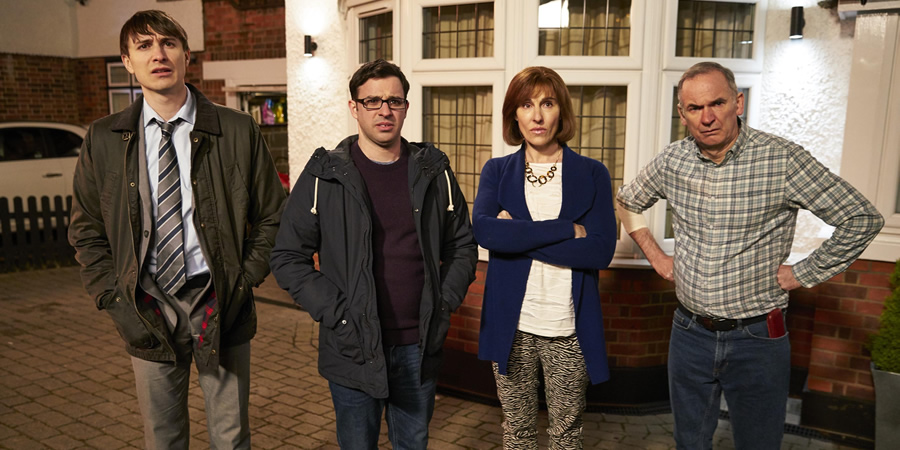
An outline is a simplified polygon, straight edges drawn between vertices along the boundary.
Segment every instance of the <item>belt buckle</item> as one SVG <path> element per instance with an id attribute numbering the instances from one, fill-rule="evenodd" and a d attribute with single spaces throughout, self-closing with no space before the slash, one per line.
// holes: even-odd
<path id="1" fill-rule="evenodd" d="M 710 331 L 730 331 L 736 327 L 736 321 L 730 321 L 727 319 L 715 319 L 698 315 L 696 318 L 696 322 L 705 328 Z"/>

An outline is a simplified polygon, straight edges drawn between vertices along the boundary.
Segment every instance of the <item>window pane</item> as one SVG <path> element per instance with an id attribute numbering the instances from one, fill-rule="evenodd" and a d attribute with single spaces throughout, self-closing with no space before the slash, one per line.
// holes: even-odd
<path id="1" fill-rule="evenodd" d="M 68 131 L 58 129 L 46 128 L 44 133 L 47 140 L 48 148 L 51 150 L 48 155 L 52 157 L 69 157 L 78 156 L 83 140 L 80 136 Z"/>
<path id="2" fill-rule="evenodd" d="M 360 19 L 359 63 L 363 63 L 379 59 L 392 60 L 392 24 L 393 12 L 388 12 Z"/>
<path id="3" fill-rule="evenodd" d="M 114 89 L 109 91 L 109 100 L 111 113 L 119 112 L 123 110 L 132 103 L 132 93 L 130 89 Z"/>
<path id="4" fill-rule="evenodd" d="M 480 174 L 484 164 L 491 156 L 492 104 L 492 88 L 485 86 L 473 86 L 469 87 L 423 87 L 424 110 L 423 114 L 424 132 L 424 140 L 433 143 L 448 155 L 450 163 L 471 210 L 477 191 Z"/>
<path id="5" fill-rule="evenodd" d="M 448 5 L 436 7 L 423 8 L 423 59 L 446 58 L 462 58 L 493 57 L 493 45 L 494 19 L 493 2 L 459 5 Z"/>
<path id="6" fill-rule="evenodd" d="M 630 20 L 631 0 L 541 0 L 538 13 L 539 41 L 539 55 L 604 56 L 628 56 L 630 48 Z"/>
<path id="7" fill-rule="evenodd" d="M 670 139 L 672 142 L 680 140 L 688 136 L 689 134 L 687 127 L 681 124 L 680 117 L 677 107 L 678 105 L 677 86 L 673 90 L 673 106 L 671 120 L 672 123 Z M 665 238 L 670 239 L 674 238 L 672 211 L 667 202 L 666 211 Z M 749 110 L 749 88 L 739 88 L 739 91 L 744 94 L 744 112 L 740 117 L 743 123 L 746 123 L 747 114 Z"/>
<path id="8" fill-rule="evenodd" d="M 131 75 L 125 67 L 123 63 L 108 63 L 108 84 L 111 86 L 130 86 Z"/>
<path id="9" fill-rule="evenodd" d="M 623 182 L 624 174 L 627 86 L 578 86 L 570 85 L 569 89 L 576 117 L 576 132 L 574 138 L 567 143 L 571 149 L 583 155 L 599 160 L 605 164 L 610 173 L 614 196 Z"/>
<path id="10" fill-rule="evenodd" d="M 752 42 L 755 4 L 691 0 L 680 0 L 678 7 L 676 38 L 676 56 L 685 57 L 729 58 L 752 59 Z"/>
<path id="11" fill-rule="evenodd" d="M 32 160 L 45 158 L 50 156 L 39 128 L 29 128 L 19 127 L 0 130 L 0 161 Z"/>

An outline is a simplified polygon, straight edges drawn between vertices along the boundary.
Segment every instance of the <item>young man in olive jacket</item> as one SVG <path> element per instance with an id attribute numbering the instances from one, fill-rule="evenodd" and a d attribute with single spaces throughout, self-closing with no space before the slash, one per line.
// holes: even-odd
<path id="1" fill-rule="evenodd" d="M 256 316 L 251 288 L 262 282 L 268 272 L 268 261 L 285 196 L 269 153 L 258 128 L 249 115 L 210 103 L 197 89 L 184 83 L 185 70 L 191 58 L 184 29 L 163 11 L 142 11 L 129 18 L 120 32 L 120 52 L 126 68 L 141 83 L 143 96 L 122 112 L 97 120 L 90 128 L 84 142 L 74 176 L 74 198 L 69 237 L 82 268 L 82 282 L 99 309 L 107 310 L 131 355 L 147 448 L 187 448 L 190 436 L 187 400 L 191 360 L 195 361 L 205 399 L 210 444 L 214 448 L 251 448 L 248 416 L 250 341 L 256 331 Z"/>
<path id="2" fill-rule="evenodd" d="M 358 123 L 359 134 L 345 138 L 334 151 L 316 150 L 298 179 L 287 204 L 270 263 L 279 285 L 320 324 L 318 372 L 329 381 L 337 422 L 337 438 L 342 449 L 376 448 L 384 410 L 393 448 L 425 449 L 434 403 L 436 379 L 451 312 L 460 305 L 475 274 L 477 248 L 471 230 L 466 201 L 449 166 L 448 157 L 430 144 L 413 144 L 400 137 L 409 104 L 406 98 L 410 85 L 397 66 L 380 60 L 363 65 L 351 78 L 349 110 Z M 317 252 L 320 268 L 316 270 L 313 255 Z"/>

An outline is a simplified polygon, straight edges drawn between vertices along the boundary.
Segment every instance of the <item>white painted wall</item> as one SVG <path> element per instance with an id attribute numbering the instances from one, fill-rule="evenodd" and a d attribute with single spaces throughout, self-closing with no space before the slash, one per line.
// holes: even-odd
<path id="1" fill-rule="evenodd" d="M 345 53 L 347 48 L 344 17 L 335 0 L 286 0 L 285 7 L 287 64 L 288 108 L 292 115 L 288 125 L 290 156 L 290 169 L 291 185 L 296 180 L 314 150 L 319 147 L 332 149 L 344 138 L 356 130 L 347 131 L 349 93 L 347 89 L 349 78 Z M 319 46 L 314 57 L 303 57 L 304 34 L 312 36 Z"/>
<path id="2" fill-rule="evenodd" d="M 765 54 L 759 129 L 790 139 L 805 147 L 815 157 L 834 172 L 839 174 L 843 143 L 853 47 L 853 20 L 840 21 L 834 11 L 817 7 L 817 0 L 768 0 Z M 804 210 L 799 216 L 793 251 L 802 254 L 810 252 L 831 234 L 832 229 Z M 792 6 L 804 6 L 805 24 L 803 40 L 788 39 L 791 10 Z"/>
<path id="3" fill-rule="evenodd" d="M 119 55 L 118 39 L 121 26 L 138 10 L 157 9 L 169 12 L 185 29 L 189 38 L 189 45 L 193 51 L 202 51 L 204 47 L 202 0 L 183 0 L 171 2 L 159 2 L 155 0 L 89 0 L 84 7 L 73 0 L 3 0 L 4 11 L 0 16 L 0 52 L 65 57 L 102 57 Z"/>
<path id="4" fill-rule="evenodd" d="M 68 57 L 77 56 L 77 42 L 76 5 L 75 0 L 3 0 L 3 12 L 0 16 L 0 52 L 9 53 Z"/>

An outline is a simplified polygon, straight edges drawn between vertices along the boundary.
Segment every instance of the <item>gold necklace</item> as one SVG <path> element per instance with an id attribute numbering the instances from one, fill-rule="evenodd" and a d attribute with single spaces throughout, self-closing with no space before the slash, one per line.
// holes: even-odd
<path id="1" fill-rule="evenodd" d="M 557 170 L 557 163 L 559 162 L 559 158 L 550 168 L 545 175 L 536 176 L 533 172 L 528 161 L 525 161 L 525 172 L 526 180 L 530 182 L 534 187 L 541 187 L 553 179 Z"/>

